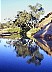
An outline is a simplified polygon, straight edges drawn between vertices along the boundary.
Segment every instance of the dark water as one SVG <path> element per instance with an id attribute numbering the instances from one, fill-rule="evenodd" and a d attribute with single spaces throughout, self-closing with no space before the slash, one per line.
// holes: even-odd
<path id="1" fill-rule="evenodd" d="M 5 39 L 2 39 L 1 37 L 0 42 L 0 72 L 52 72 L 52 56 L 49 55 L 49 53 L 47 54 L 44 49 L 43 51 L 35 42 L 29 41 L 27 42 L 29 43 L 23 42 L 22 44 L 19 40 L 19 42 L 14 42 L 14 43 L 9 40 Z M 48 44 L 47 41 L 46 42 L 47 44 L 44 44 L 45 40 L 44 42 L 42 41 L 41 43 L 45 45 L 46 47 L 46 45 L 51 47 L 49 48 L 52 48 L 51 45 L 52 47 L 52 41 L 48 41 Z M 9 43 L 10 42 L 11 43 L 9 44 L 7 43 Z M 52 50 L 51 53 L 52 55 Z M 9 42 L 6 42 L 8 41 L 9 41 Z"/>

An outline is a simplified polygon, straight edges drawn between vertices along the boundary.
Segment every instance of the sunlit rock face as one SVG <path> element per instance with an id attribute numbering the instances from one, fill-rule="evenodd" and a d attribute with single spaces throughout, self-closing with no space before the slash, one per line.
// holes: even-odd
<path id="1" fill-rule="evenodd" d="M 38 22 L 40 23 L 35 26 L 38 27 L 42 28 L 46 25 L 51 22 L 52 18 L 52 12 L 49 13 L 43 18 Z"/>
<path id="2" fill-rule="evenodd" d="M 45 26 L 39 31 L 33 36 L 35 37 L 39 37 L 48 39 L 52 39 L 52 20 L 50 23 Z"/>

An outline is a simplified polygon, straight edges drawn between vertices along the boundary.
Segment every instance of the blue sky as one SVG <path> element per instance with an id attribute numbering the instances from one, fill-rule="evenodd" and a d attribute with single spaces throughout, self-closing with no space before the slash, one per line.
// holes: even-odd
<path id="1" fill-rule="evenodd" d="M 1 0 L 0 1 L 0 23 L 1 21 Z"/>
<path id="2" fill-rule="evenodd" d="M 45 12 L 44 16 L 45 15 L 50 12 L 52 11 L 52 0 L 1 0 L 1 5 L 0 3 L 1 7 L 0 5 L 1 13 L 0 12 L 1 16 L 0 17 L 1 17 L 1 21 L 2 21 L 6 18 L 13 18 L 17 13 L 17 11 L 24 10 L 29 10 L 28 4 L 29 5 L 36 5 L 34 4 L 38 3 L 42 4 L 43 9 L 44 8 Z"/>

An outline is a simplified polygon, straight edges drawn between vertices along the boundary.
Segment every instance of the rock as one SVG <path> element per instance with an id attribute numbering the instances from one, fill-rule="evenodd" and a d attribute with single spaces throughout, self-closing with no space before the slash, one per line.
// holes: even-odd
<path id="1" fill-rule="evenodd" d="M 42 38 L 45 38 L 52 39 L 52 22 L 51 22 L 45 26 L 33 36 L 36 38 L 40 38 L 38 37 Z"/>

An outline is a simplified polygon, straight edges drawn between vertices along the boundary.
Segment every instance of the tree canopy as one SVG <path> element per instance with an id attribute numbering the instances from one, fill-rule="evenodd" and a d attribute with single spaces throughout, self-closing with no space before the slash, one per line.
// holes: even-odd
<path id="1" fill-rule="evenodd" d="M 35 6 L 29 5 L 29 6 L 31 10 L 32 17 L 33 17 L 37 18 L 35 19 L 35 23 L 36 21 L 39 22 L 36 20 L 39 20 L 40 16 L 44 14 L 45 10 L 44 12 L 44 9 L 41 4 L 37 3 Z"/>
<path id="2" fill-rule="evenodd" d="M 25 33 L 32 28 L 36 27 L 34 26 L 39 23 L 39 20 L 40 16 L 44 14 L 44 9 L 41 4 L 37 3 L 35 6 L 29 5 L 30 11 L 29 12 L 25 10 L 23 11 L 18 11 L 16 17 L 15 15 L 15 20 L 13 21 L 12 19 L 12 24 L 10 18 L 9 17 L 9 21 L 6 22 L 6 26 L 9 28 L 10 27 L 20 27 L 22 31 L 22 33 Z M 2 27 L 3 27 L 3 26 L 2 25 Z"/>

